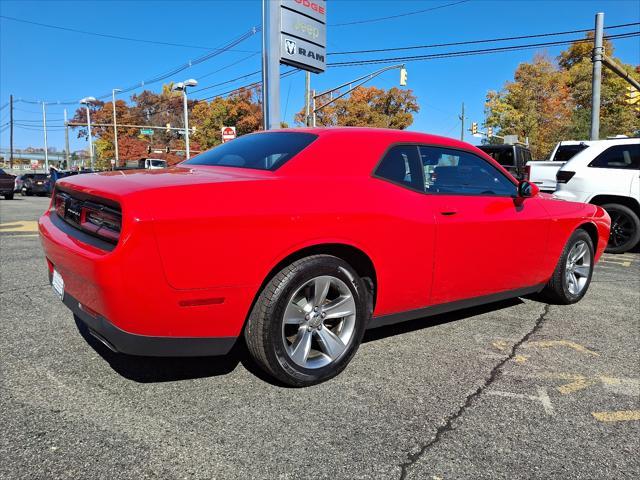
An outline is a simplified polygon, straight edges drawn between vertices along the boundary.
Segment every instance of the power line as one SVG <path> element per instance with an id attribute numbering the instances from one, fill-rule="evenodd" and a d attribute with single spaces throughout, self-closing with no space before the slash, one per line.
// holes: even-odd
<path id="1" fill-rule="evenodd" d="M 565 45 L 575 43 L 592 42 L 592 39 L 572 39 L 574 40 L 546 42 L 531 44 L 519 45 L 489 48 L 483 49 L 449 52 L 410 56 L 398 57 L 392 57 L 364 60 L 341 62 L 337 62 L 326 64 L 330 67 L 341 67 L 367 65 L 386 63 L 407 62 L 443 58 L 452 58 L 456 57 L 489 54 L 493 53 L 524 50 L 541 47 Z M 627 33 L 607 36 L 606 39 L 617 39 L 630 38 L 640 36 L 640 32 Z"/>
<path id="2" fill-rule="evenodd" d="M 107 38 L 119 40 L 150 44 L 162 45 L 206 50 L 218 50 L 215 48 L 198 45 L 193 45 L 160 41 L 146 39 L 127 37 L 118 35 L 94 32 L 56 25 L 42 23 L 19 18 L 0 15 L 0 18 L 7 20 L 43 27 L 87 35 Z M 250 51 L 242 50 L 235 50 L 233 51 L 247 53 Z"/>
<path id="3" fill-rule="evenodd" d="M 205 78 L 225 70 L 229 68 L 245 61 L 258 55 L 259 55 L 260 52 L 255 52 L 257 53 L 254 53 L 227 65 L 216 70 L 203 75 L 198 75 L 198 79 L 199 81 Z"/>
<path id="4" fill-rule="evenodd" d="M 246 40 L 262 30 L 260 26 L 254 26 L 248 31 L 216 50 L 199 57 L 194 60 L 191 60 L 169 71 L 125 88 L 121 89 L 121 93 L 126 93 L 145 86 L 159 82 L 175 75 L 185 70 L 230 50 L 235 46 Z M 70 100 L 68 101 L 44 102 L 48 105 L 78 105 L 78 100 Z M 39 104 L 43 102 L 32 100 L 18 99 L 19 102 L 30 104 Z M 110 92 L 96 97 L 99 100 L 110 98 L 113 93 Z"/>
<path id="5" fill-rule="evenodd" d="M 459 1 L 425 9 L 389 16 L 367 19 L 347 22 L 332 24 L 327 25 L 333 27 L 337 27 L 351 25 L 371 23 L 376 22 L 410 16 L 428 12 L 444 8 L 461 4 L 468 2 L 472 0 L 459 0 Z"/>
<path id="6" fill-rule="evenodd" d="M 398 47 L 394 47 L 374 49 L 337 52 L 331 52 L 327 53 L 328 56 L 335 55 L 345 55 L 373 53 L 392 51 L 397 51 L 432 48 L 451 46 L 469 45 L 474 44 L 508 41 L 534 38 L 566 35 L 580 33 L 584 33 L 593 31 L 592 27 L 591 29 L 583 29 L 559 32 L 553 32 L 520 36 L 475 40 L 434 44 Z M 614 29 L 640 25 L 640 22 L 634 22 L 606 27 L 604 29 Z"/>

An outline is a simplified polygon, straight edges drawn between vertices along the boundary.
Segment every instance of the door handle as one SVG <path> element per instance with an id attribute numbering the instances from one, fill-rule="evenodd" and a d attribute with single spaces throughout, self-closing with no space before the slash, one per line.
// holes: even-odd
<path id="1" fill-rule="evenodd" d="M 458 213 L 457 210 L 452 209 L 448 209 L 450 210 L 440 211 L 441 215 L 446 216 L 450 216 L 454 215 Z"/>

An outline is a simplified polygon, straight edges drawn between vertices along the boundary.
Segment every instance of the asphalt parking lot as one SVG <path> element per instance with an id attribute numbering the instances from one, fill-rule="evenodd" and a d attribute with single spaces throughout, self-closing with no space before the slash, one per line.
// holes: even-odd
<path id="1" fill-rule="evenodd" d="M 0 201 L 0 478 L 163 478 L 366 479 L 639 478 L 640 466 L 640 254 L 606 255 L 597 267 L 586 299 L 574 306 L 550 306 L 531 299 L 514 300 L 369 332 L 353 362 L 338 378 L 308 389 L 291 389 L 273 385 L 254 367 L 240 344 L 228 357 L 191 359 L 152 359 L 116 355 L 78 333 L 72 315 L 51 292 L 36 227 L 37 216 L 48 207 L 48 198 L 18 197 L 13 201 Z"/>

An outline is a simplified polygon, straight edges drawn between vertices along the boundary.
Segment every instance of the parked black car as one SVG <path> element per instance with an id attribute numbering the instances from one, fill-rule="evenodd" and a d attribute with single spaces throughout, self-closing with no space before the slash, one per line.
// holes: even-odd
<path id="1" fill-rule="evenodd" d="M 5 199 L 10 200 L 14 197 L 15 176 L 6 172 L 0 168 L 0 195 L 4 196 Z"/>
<path id="2" fill-rule="evenodd" d="M 42 195 L 46 195 L 48 192 L 48 175 L 43 173 L 31 173 L 23 175 L 21 193 L 23 196 Z"/>
<path id="3" fill-rule="evenodd" d="M 482 145 L 478 147 L 494 159 L 504 167 L 515 177 L 519 180 L 525 180 L 525 167 L 528 161 L 532 160 L 530 149 L 523 145 L 501 144 L 503 145 Z"/>

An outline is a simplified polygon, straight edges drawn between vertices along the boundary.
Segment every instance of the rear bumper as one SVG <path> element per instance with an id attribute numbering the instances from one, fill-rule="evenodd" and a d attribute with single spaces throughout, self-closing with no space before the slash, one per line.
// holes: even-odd
<path id="1" fill-rule="evenodd" d="M 120 329 L 100 315 L 93 315 L 83 309 L 80 302 L 70 295 L 65 294 L 63 302 L 73 313 L 76 319 L 80 320 L 87 328 L 90 334 L 114 352 L 142 356 L 177 357 L 225 355 L 229 352 L 235 343 L 237 337 L 162 337 L 133 334 Z"/>

